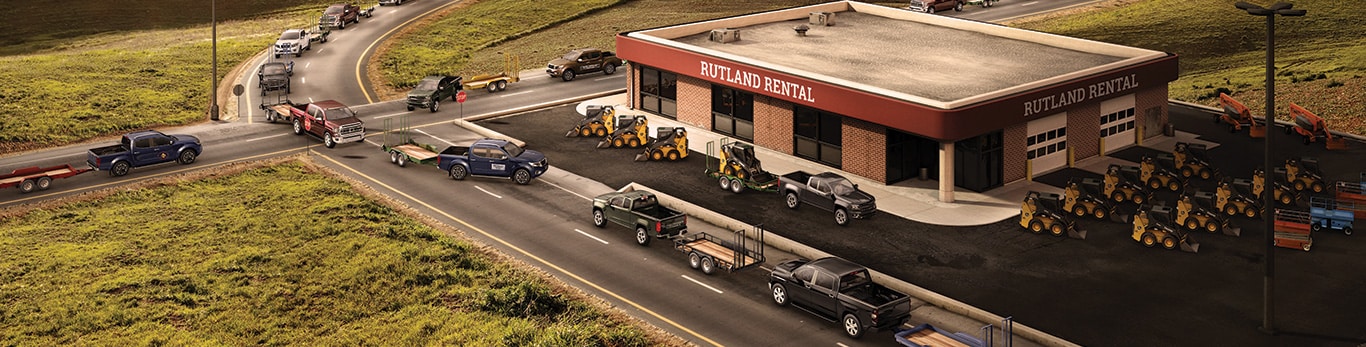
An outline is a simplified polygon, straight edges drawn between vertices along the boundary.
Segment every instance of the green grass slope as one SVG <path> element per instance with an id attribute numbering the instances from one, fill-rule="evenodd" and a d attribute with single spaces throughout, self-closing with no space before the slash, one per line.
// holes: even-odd
<path id="1" fill-rule="evenodd" d="M 0 304 L 0 345 L 319 345 L 614 346 L 681 345 L 646 332 L 637 322 L 584 299 L 584 295 L 531 270 L 364 197 L 342 181 L 306 163 L 288 163 L 216 173 L 198 181 L 183 177 L 163 185 L 115 192 L 101 198 L 0 217 Z"/>

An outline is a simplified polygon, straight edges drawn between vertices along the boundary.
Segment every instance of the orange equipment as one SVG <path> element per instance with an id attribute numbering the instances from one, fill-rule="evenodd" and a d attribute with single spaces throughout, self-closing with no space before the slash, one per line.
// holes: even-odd
<path id="1" fill-rule="evenodd" d="M 1230 132 L 1237 132 L 1243 127 L 1248 127 L 1250 137 L 1255 138 L 1262 138 L 1266 136 L 1265 126 L 1258 123 L 1252 117 L 1249 109 L 1244 105 L 1227 94 L 1221 93 L 1219 101 L 1224 111 L 1223 113 L 1214 117 L 1214 121 L 1217 123 L 1221 122 L 1230 124 Z"/>
<path id="2" fill-rule="evenodd" d="M 1328 150 L 1338 150 L 1347 148 L 1347 143 L 1345 139 L 1335 136 L 1327 128 L 1324 119 L 1291 102 L 1290 106 L 1291 114 L 1294 119 L 1294 127 L 1288 127 L 1286 130 L 1288 135 L 1292 130 L 1302 136 L 1305 145 L 1322 139 Z"/>

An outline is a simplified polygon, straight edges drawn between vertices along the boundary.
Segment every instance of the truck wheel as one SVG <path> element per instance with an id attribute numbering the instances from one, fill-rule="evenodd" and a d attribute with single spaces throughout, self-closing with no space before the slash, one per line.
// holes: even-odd
<path id="1" fill-rule="evenodd" d="M 712 275 L 715 271 L 715 267 L 714 260 L 710 257 L 703 257 L 701 261 L 701 270 L 704 274 L 708 275 Z"/>
<path id="2" fill-rule="evenodd" d="M 433 99 L 431 104 L 430 107 L 430 111 L 433 112 L 437 112 L 439 108 L 439 104 L 440 104 L 439 100 Z"/>
<path id="3" fill-rule="evenodd" d="M 338 30 L 344 30 L 346 25 L 346 21 L 342 20 L 344 21 L 340 21 L 338 26 Z"/>
<path id="4" fill-rule="evenodd" d="M 730 179 L 724 176 L 718 176 L 718 184 L 722 190 L 729 190 L 731 182 Z"/>
<path id="5" fill-rule="evenodd" d="M 616 69 L 616 65 L 608 63 L 604 65 L 603 70 L 604 74 L 607 75 L 611 75 L 615 73 Z"/>
<path id="6" fill-rule="evenodd" d="M 635 238 L 637 243 L 642 246 L 648 246 L 651 240 L 651 238 L 644 226 L 638 226 L 635 230 Z"/>
<path id="7" fill-rule="evenodd" d="M 110 172 L 112 176 L 123 176 L 127 174 L 131 168 L 131 164 L 125 161 L 120 161 L 122 162 L 115 163 L 112 167 Z"/>
<path id="8" fill-rule="evenodd" d="M 458 164 L 453 164 L 449 170 L 449 175 L 452 179 L 457 180 L 462 180 L 466 178 L 468 174 L 467 168 L 462 165 Z"/>
<path id="9" fill-rule="evenodd" d="M 51 185 L 51 177 L 41 177 L 36 180 L 38 190 L 46 190 L 50 189 Z M 1350 236 L 1350 228 L 1344 229 L 1344 231 Z"/>
<path id="10" fill-rule="evenodd" d="M 959 1 L 955 3 L 955 5 L 954 10 L 957 12 L 961 12 L 963 8 L 963 3 L 960 1 Z M 990 1 L 988 0 L 983 0 L 986 1 Z"/>
<path id="11" fill-rule="evenodd" d="M 27 179 L 20 182 L 19 188 L 21 193 L 29 193 L 36 190 L 36 184 L 32 179 Z"/>
<path id="12" fill-rule="evenodd" d="M 743 183 L 738 179 L 731 179 L 731 185 L 730 189 L 732 193 L 737 194 L 742 193 L 745 187 Z"/>
<path id="13" fill-rule="evenodd" d="M 301 122 L 297 119 L 293 119 L 293 131 L 295 135 L 301 135 L 304 133 Z"/>
<path id="14" fill-rule="evenodd" d="M 562 80 L 566 82 L 571 81 L 575 78 L 575 74 L 572 69 L 567 69 L 563 72 L 562 76 Z"/>
<path id="15" fill-rule="evenodd" d="M 300 51 L 299 52 L 295 54 L 297 59 L 298 58 L 301 57 L 302 53 L 302 50 Z"/>
<path id="16" fill-rule="evenodd" d="M 520 185 L 525 185 L 529 184 L 531 177 L 530 172 L 526 169 L 517 169 L 514 173 L 513 178 L 516 183 Z"/>
<path id="17" fill-rule="evenodd" d="M 925 13 L 930 14 L 934 14 L 936 10 L 933 5 L 931 5 L 926 7 Z"/>
<path id="18" fill-rule="evenodd" d="M 837 208 L 834 213 L 834 217 L 837 224 L 841 226 L 847 226 L 849 223 L 848 215 L 847 211 L 843 208 Z"/>
<path id="19" fill-rule="evenodd" d="M 846 313 L 843 318 L 843 322 L 845 333 L 850 337 L 855 339 L 860 338 L 863 332 L 863 329 L 859 320 L 853 313 Z"/>
<path id="20" fill-rule="evenodd" d="M 782 284 L 775 283 L 771 285 L 772 297 L 775 303 L 780 306 L 786 306 L 788 302 L 788 297 L 785 288 Z"/>
<path id="21" fill-rule="evenodd" d="M 409 105 L 405 108 L 407 108 L 407 111 L 412 111 L 416 108 L 414 106 L 410 105 Z"/>
<path id="22" fill-rule="evenodd" d="M 192 150 L 186 150 L 181 152 L 177 160 L 181 165 L 187 165 L 192 163 L 197 159 L 197 154 Z"/>
<path id="23" fill-rule="evenodd" d="M 1144 246 L 1149 248 L 1153 247 L 1157 244 L 1156 237 L 1150 232 L 1145 232 L 1141 238 L 1141 242 Z"/>
<path id="24" fill-rule="evenodd" d="M 595 226 L 600 228 L 606 226 L 606 222 L 605 217 L 601 209 L 594 209 L 592 214 L 593 220 Z"/>
<path id="25" fill-rule="evenodd" d="M 701 256 L 694 251 L 689 253 L 688 258 L 689 266 L 694 269 L 698 269 L 701 265 Z"/>
<path id="26" fill-rule="evenodd" d="M 506 90 L 507 82 L 505 81 L 501 81 L 501 80 L 496 83 L 497 85 L 497 91 L 501 91 Z"/>
<path id="27" fill-rule="evenodd" d="M 332 134 L 325 132 L 323 135 L 324 145 L 328 148 L 334 148 L 336 144 L 336 142 Z"/>
<path id="28" fill-rule="evenodd" d="M 785 199 L 787 207 L 791 209 L 797 209 L 800 202 L 796 193 L 794 192 L 787 192 L 785 195 Z"/>
<path id="29" fill-rule="evenodd" d="M 406 162 L 407 164 L 408 159 L 407 155 L 402 154 L 398 154 L 396 160 L 395 164 L 396 164 L 400 167 L 406 167 Z"/>
<path id="30" fill-rule="evenodd" d="M 274 57 L 275 59 L 279 59 L 281 58 L 281 54 L 277 54 L 279 53 L 275 54 L 274 53 Z"/>

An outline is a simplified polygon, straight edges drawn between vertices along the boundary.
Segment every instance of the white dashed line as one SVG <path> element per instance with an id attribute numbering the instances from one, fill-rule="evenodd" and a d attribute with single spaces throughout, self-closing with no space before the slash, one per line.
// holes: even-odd
<path id="1" fill-rule="evenodd" d="M 838 346 L 845 347 L 850 347 L 842 343 L 838 342 L 836 342 L 837 347 Z"/>
<path id="2" fill-rule="evenodd" d="M 690 277 L 685 275 L 680 276 L 699 285 L 711 290 L 719 294 L 723 294 L 723 292 L 713 287 L 703 283 Z"/>
<path id="3" fill-rule="evenodd" d="M 475 186 L 475 188 L 487 194 L 499 199 L 503 198 L 501 196 L 497 195 L 486 190 L 481 187 L 477 186 Z"/>
<path id="4" fill-rule="evenodd" d="M 407 113 L 409 112 L 398 112 L 400 113 L 395 113 L 384 115 L 373 117 L 375 119 L 380 119 L 392 117 L 402 115 Z"/>
<path id="5" fill-rule="evenodd" d="M 578 193 L 565 188 L 545 180 L 540 180 L 540 182 L 547 184 L 562 190 L 586 200 L 592 200 L 592 198 L 587 197 Z"/>
<path id="6" fill-rule="evenodd" d="M 593 239 L 604 244 L 609 244 L 609 242 L 596 237 L 578 229 L 573 229 L 577 232 L 583 235 Z"/>
<path id="7" fill-rule="evenodd" d="M 424 131 L 420 129 L 412 129 L 416 132 L 418 132 L 438 140 L 443 142 L 451 146 L 456 146 L 456 144 L 441 138 L 439 138 Z"/>
<path id="8" fill-rule="evenodd" d="M 286 134 L 281 134 L 275 135 L 256 138 L 245 140 L 245 142 L 251 142 L 261 140 L 278 137 L 292 134 L 290 133 L 284 133 Z"/>
<path id="9" fill-rule="evenodd" d="M 528 90 L 526 91 L 517 92 L 515 93 L 503 94 L 499 96 L 500 98 L 505 97 L 511 96 L 524 94 L 533 92 L 532 90 Z"/>
<path id="10" fill-rule="evenodd" d="M 304 68 L 308 68 L 311 64 L 311 62 L 308 62 L 304 67 Z"/>
<path id="11" fill-rule="evenodd" d="M 1038 1 L 1031 1 L 1033 2 L 1029 2 L 1021 4 L 1020 6 L 1028 6 L 1033 5 L 1038 3 Z"/>
<path id="12" fill-rule="evenodd" d="M 309 102 L 310 103 L 314 103 L 314 99 L 311 97 L 308 98 Z"/>
<path id="13" fill-rule="evenodd" d="M 602 77 L 594 79 L 592 80 L 594 81 L 598 81 L 610 79 L 614 78 L 618 78 L 620 76 L 610 76 L 606 77 Z"/>
<path id="14" fill-rule="evenodd" d="M 301 84 L 306 84 L 306 77 L 301 77 Z"/>

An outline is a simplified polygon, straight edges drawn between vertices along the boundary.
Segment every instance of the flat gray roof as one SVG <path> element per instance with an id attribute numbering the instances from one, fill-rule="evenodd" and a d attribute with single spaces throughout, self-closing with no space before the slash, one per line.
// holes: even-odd
<path id="1" fill-rule="evenodd" d="M 1165 53 L 1012 28 L 855 2 L 845 1 L 762 13 L 637 32 L 630 35 L 672 46 L 826 82 L 868 90 L 879 94 L 947 109 L 981 101 L 985 99 L 1127 66 L 1140 61 L 1163 57 Z M 710 30 L 721 28 L 740 29 L 740 40 L 728 43 L 709 41 Z M 834 26 L 809 25 L 807 18 L 810 12 L 834 12 Z M 792 28 L 803 23 L 811 27 L 805 36 L 798 36 Z"/>

